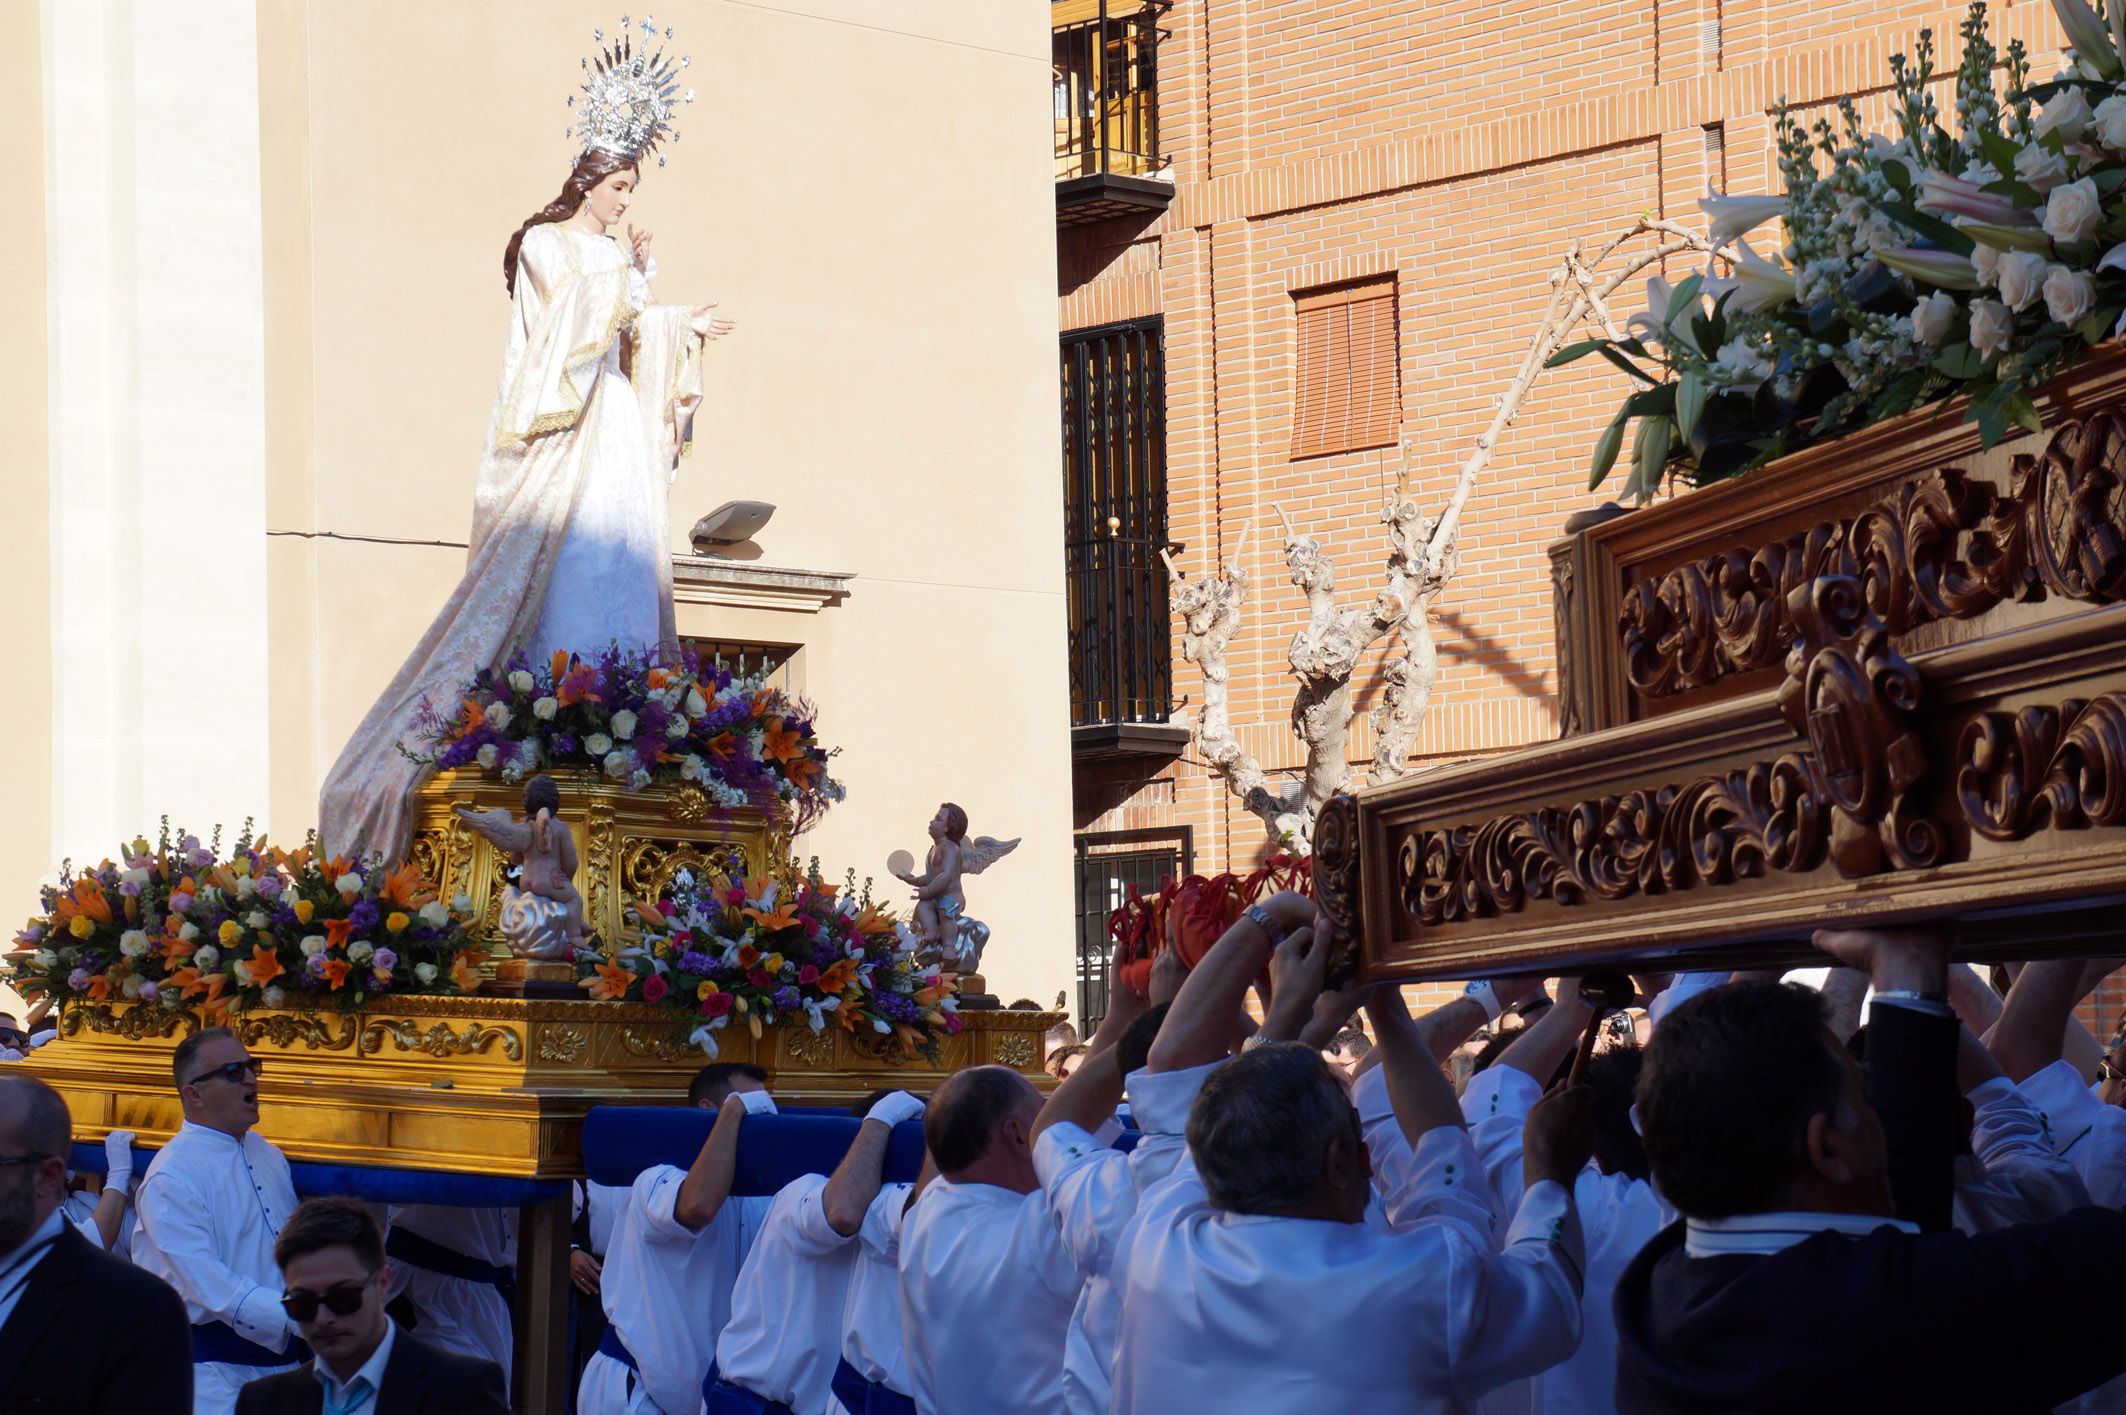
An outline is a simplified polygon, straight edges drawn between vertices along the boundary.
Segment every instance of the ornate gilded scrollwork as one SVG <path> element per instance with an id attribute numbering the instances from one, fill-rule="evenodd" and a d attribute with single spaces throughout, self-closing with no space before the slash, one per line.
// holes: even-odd
<path id="1" fill-rule="evenodd" d="M 538 1060 L 572 1066 L 582 1059 L 588 1049 L 589 1035 L 583 1027 L 571 1025 L 548 1025 L 539 1030 Z"/>
<path id="2" fill-rule="evenodd" d="M 1022 1070 L 1032 1066 L 1036 1060 L 1036 1050 L 1033 1038 L 1027 1033 L 1007 1033 L 999 1038 L 996 1044 L 995 1055 L 997 1062 L 1003 1065 Z"/>
<path id="3" fill-rule="evenodd" d="M 789 1060 L 811 1067 L 822 1068 L 831 1065 L 834 1057 L 834 1035 L 829 1031 L 815 1032 L 803 1025 L 788 1025 L 783 1030 L 783 1052 Z"/>
<path id="4" fill-rule="evenodd" d="M 909 1065 L 913 1058 L 897 1034 L 860 1030 L 852 1034 L 851 1046 L 860 1056 L 883 1065 L 897 1068 Z"/>
<path id="5" fill-rule="evenodd" d="M 742 847 L 736 842 L 710 842 L 706 849 L 694 843 L 651 840 L 627 840 L 620 851 L 620 878 L 625 898 L 651 901 L 662 897 L 682 870 L 698 878 L 725 879 L 745 874 Z"/>
<path id="6" fill-rule="evenodd" d="M 620 906 L 612 896 L 615 841 L 615 828 L 611 808 L 594 800 L 586 810 L 583 874 L 588 886 L 585 917 L 590 929 L 601 932 L 617 927 Z"/>
<path id="7" fill-rule="evenodd" d="M 352 1017 L 278 1015 L 240 1019 L 235 1026 L 238 1037 L 247 1047 L 263 1041 L 280 1048 L 289 1048 L 299 1043 L 311 1050 L 344 1051 L 354 1044 L 361 1029 L 359 1021 Z M 335 1028 L 335 1020 L 342 1024 Z"/>
<path id="8" fill-rule="evenodd" d="M 1329 948 L 1328 977 L 1340 984 L 1355 976 L 1360 958 L 1362 904 L 1358 808 L 1354 797 L 1341 793 L 1323 803 L 1314 826 L 1312 870 L 1313 896 L 1326 927 Z"/>
<path id="9" fill-rule="evenodd" d="M 523 1059 L 522 1037 L 510 1028 L 469 1024 L 459 1031 L 444 1023 L 433 1024 L 424 1031 L 416 1022 L 400 1019 L 374 1019 L 361 1025 L 358 1047 L 359 1053 L 366 1056 L 380 1052 L 388 1041 L 401 1051 L 416 1051 L 440 1058 L 455 1055 L 478 1054 L 499 1042 L 506 1058 L 514 1063 Z"/>
<path id="10" fill-rule="evenodd" d="M 666 795 L 668 812 L 672 819 L 686 824 L 696 824 L 709 819 L 710 805 L 706 794 L 700 786 L 687 782 L 668 788 Z"/>
<path id="11" fill-rule="evenodd" d="M 677 1062 L 699 1055 L 698 1049 L 683 1038 L 675 1036 L 669 1029 L 649 1026 L 624 1026 L 620 1035 L 623 1048 L 631 1055 L 666 1062 Z"/>
<path id="12" fill-rule="evenodd" d="M 412 864 L 447 897 L 458 885 L 457 881 L 446 878 L 446 832 L 439 830 L 429 829 L 415 832 L 408 845 L 406 855 L 407 862 Z"/>
<path id="13" fill-rule="evenodd" d="M 1999 841 L 2023 839 L 2048 822 L 2061 830 L 2126 824 L 2126 693 L 2113 692 L 2092 700 L 2068 699 L 2058 707 L 2030 706 L 2013 713 L 1998 711 L 1979 713 L 1965 727 L 1957 747 L 1956 792 L 1966 821 L 1980 836 Z"/>
<path id="14" fill-rule="evenodd" d="M 77 1003 L 64 1006 L 58 1022 L 62 1036 L 73 1037 L 83 1030 L 138 1041 L 153 1037 L 168 1038 L 181 1030 L 187 1035 L 197 1031 L 200 1025 L 197 1017 L 189 1011 L 170 1011 L 145 1007 L 133 1007 L 120 1014 L 110 1005 Z"/>

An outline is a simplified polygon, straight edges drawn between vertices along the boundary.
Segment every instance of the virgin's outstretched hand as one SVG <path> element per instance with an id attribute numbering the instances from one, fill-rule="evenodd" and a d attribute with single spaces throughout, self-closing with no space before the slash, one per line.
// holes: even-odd
<path id="1" fill-rule="evenodd" d="M 693 308 L 688 325 L 697 335 L 705 340 L 714 340 L 729 334 L 735 327 L 734 321 L 729 318 L 711 313 L 716 309 L 716 302 L 710 302 Z"/>

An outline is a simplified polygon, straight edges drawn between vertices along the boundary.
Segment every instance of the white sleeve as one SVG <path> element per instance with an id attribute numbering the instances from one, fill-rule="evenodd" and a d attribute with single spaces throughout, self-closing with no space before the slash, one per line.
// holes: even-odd
<path id="1" fill-rule="evenodd" d="M 1958 1226 L 1968 1232 L 1987 1231 L 2054 1216 L 2091 1203 L 2087 1189 L 2071 1164 L 2054 1152 L 2046 1140 L 2043 1119 L 2006 1077 L 1993 1077 L 1967 1094 L 1975 1112 L 1972 1133 L 1973 1156 L 1984 1173 L 1976 1182 L 1958 1183 L 1954 1196 Z"/>
<path id="2" fill-rule="evenodd" d="M 1484 1252 L 1461 1226 L 1446 1225 L 1451 1260 L 1447 1269 L 1448 1356 L 1455 1393 L 1465 1402 L 1516 1378 L 1534 1374 L 1569 1357 L 1578 1346 L 1582 1328 L 1581 1300 L 1585 1265 L 1584 1242 L 1570 1191 L 1547 1179 L 1528 1188 L 1499 1253 Z"/>
<path id="3" fill-rule="evenodd" d="M 1509 1215 L 1516 1207 L 1523 1188 L 1522 1165 L 1523 1133 L 1528 1115 L 1542 1094 L 1540 1084 L 1526 1072 L 1514 1066 L 1494 1064 L 1471 1078 L 1462 1098 L 1463 1113 L 1469 1124 L 1472 1144 L 1491 1190 Z"/>
<path id="4" fill-rule="evenodd" d="M 1499 1231 L 1497 1207 L 1471 1141 L 1470 1132 L 1460 1125 L 1442 1125 L 1420 1134 L 1401 1181 L 1384 1198 L 1385 1215 L 1391 1231 L 1405 1231 L 1425 1219 L 1456 1218 L 1488 1242 L 1495 1242 Z"/>
<path id="5" fill-rule="evenodd" d="M 187 1183 L 166 1172 L 151 1170 L 135 1198 L 139 1221 L 157 1258 L 146 1266 L 212 1319 L 223 1321 L 244 1338 L 274 1351 L 281 1350 L 293 1328 L 281 1304 L 282 1288 L 260 1285 L 225 1264 L 206 1218 L 211 1206 Z"/>
<path id="6" fill-rule="evenodd" d="M 660 1165 L 645 1171 L 636 1178 L 621 1222 L 638 1222 L 647 1241 L 663 1244 L 692 1243 L 702 1230 L 691 1229 L 676 1218 L 676 1202 L 687 1173 L 673 1166 Z M 719 1220 L 732 1207 L 727 1203 L 718 1215 Z"/>
<path id="7" fill-rule="evenodd" d="M 828 1221 L 824 1206 L 824 1195 L 827 1184 L 825 1176 L 806 1174 L 794 1179 L 776 1196 L 765 1224 L 783 1224 L 793 1250 L 806 1257 L 822 1257 L 851 1241 L 853 1237 L 839 1234 Z"/>
<path id="8" fill-rule="evenodd" d="M 889 1265 L 898 1266 L 898 1246 L 908 1206 L 908 1197 L 914 1185 L 906 1182 L 891 1182 L 883 1185 L 867 1210 L 857 1236 L 858 1240 L 869 1253 Z"/>
<path id="9" fill-rule="evenodd" d="M 1198 1067 L 1156 1073 L 1143 1069 L 1130 1073 L 1125 1082 L 1131 1113 L 1145 1136 L 1157 1134 L 1185 1134 L 1188 1114 L 1203 1084 L 1225 1061 L 1221 1060 Z"/>
<path id="10" fill-rule="evenodd" d="M 2072 1067 L 2062 1059 L 2025 1078 L 2017 1087 L 2030 1105 L 2040 1112 L 2052 1149 L 2074 1167 L 2094 1203 L 2108 1207 L 2126 1207 L 2126 1110 L 2101 1103 Z"/>
<path id="11" fill-rule="evenodd" d="M 1033 1159 L 1041 1185 L 1040 1195 L 1080 1276 L 1087 1277 L 1105 1271 L 1111 1261 L 1115 1242 L 1136 1209 L 1136 1191 L 1128 1156 L 1098 1144 L 1097 1138 L 1073 1123 L 1061 1122 L 1047 1127 L 1034 1143 Z"/>
<path id="12" fill-rule="evenodd" d="M 1724 971 L 1682 973 L 1675 975 L 1668 986 L 1650 1000 L 1647 1010 L 1650 1028 L 1657 1030 L 1662 1019 L 1677 1006 L 1700 993 L 1725 984 L 1731 974 Z"/>

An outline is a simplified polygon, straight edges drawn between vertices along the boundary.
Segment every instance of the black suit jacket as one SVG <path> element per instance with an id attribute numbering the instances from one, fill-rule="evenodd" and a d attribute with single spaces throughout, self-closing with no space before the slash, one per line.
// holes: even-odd
<path id="1" fill-rule="evenodd" d="M 503 1375 L 493 1362 L 448 1352 L 425 1343 L 402 1328 L 398 1329 L 375 1402 L 363 1415 L 509 1415 Z M 296 1369 L 267 1376 L 246 1385 L 238 1396 L 237 1415 L 322 1415 L 323 1387 L 311 1360 Z"/>
<path id="2" fill-rule="evenodd" d="M 0 1332 L 0 1393 L 8 1411 L 63 1412 L 67 1415 L 188 1415 L 192 1408 L 190 1330 L 182 1298 L 159 1278 L 108 1255 L 66 1222 L 56 1243 L 32 1271 L 15 1307 Z"/>
<path id="3" fill-rule="evenodd" d="M 1619 1345 L 1616 1405 L 1626 1415 L 1665 1412 L 2046 1411 L 2126 1370 L 2126 1350 L 2109 1295 L 2126 1267 L 2126 1215 L 2097 1207 L 1976 1236 L 1947 1231 L 1956 1131 L 1954 1069 L 1957 1022 L 1885 1004 L 1871 1015 L 1866 1065 L 1868 1098 L 1883 1123 L 1898 1214 L 1927 1230 L 1915 1235 L 1886 1227 L 1857 1238 L 1821 1232 L 1776 1254 L 1688 1257 L 1682 1222 L 1663 1231 L 1627 1266 L 1613 1297 Z"/>

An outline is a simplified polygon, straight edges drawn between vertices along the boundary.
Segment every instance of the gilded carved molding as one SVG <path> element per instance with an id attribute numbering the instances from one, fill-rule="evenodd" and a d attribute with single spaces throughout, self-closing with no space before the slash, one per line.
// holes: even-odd
<path id="1" fill-rule="evenodd" d="M 2029 706 L 2015 712 L 1994 711 L 1977 714 L 1966 726 L 1956 746 L 1955 792 L 1965 819 L 1975 833 L 1995 841 L 2021 840 L 2046 824 L 2060 830 L 2126 824 L 2126 693 L 2110 692 L 2091 700 L 2069 699 L 2056 706 Z"/>
<path id="2" fill-rule="evenodd" d="M 2126 598 L 2126 414 L 2106 412 L 2062 423 L 2043 453 L 2015 456 L 2005 494 L 1951 466 L 1902 481 L 1871 508 L 1851 518 L 1824 522 L 1763 547 L 1729 549 L 1632 584 L 1624 592 L 1619 627 L 1626 677 L 1641 696 L 1662 698 L 1705 687 L 1729 676 L 1777 667 L 1800 631 L 1789 609 L 1795 592 L 1824 574 L 1860 579 L 1870 607 L 1893 635 L 1939 619 L 1970 619 L 2007 600 L 2039 600 L 2052 596 L 2100 605 Z"/>

